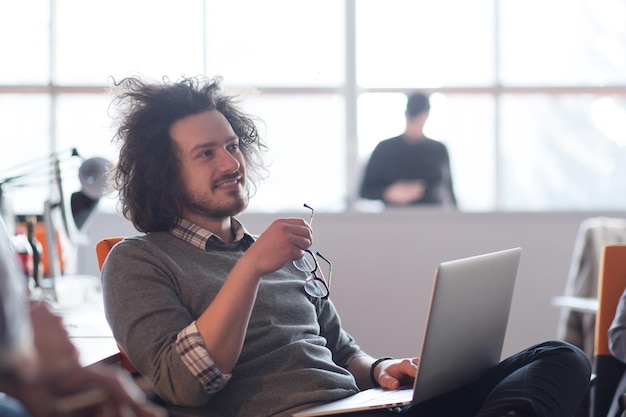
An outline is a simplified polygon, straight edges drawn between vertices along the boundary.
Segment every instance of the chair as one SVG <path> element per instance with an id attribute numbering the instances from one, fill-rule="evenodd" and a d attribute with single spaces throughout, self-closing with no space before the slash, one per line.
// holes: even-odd
<path id="1" fill-rule="evenodd" d="M 105 260 L 113 246 L 122 240 L 123 240 L 123 237 L 111 237 L 102 239 L 96 243 L 96 251 L 99 268 L 101 270 Z"/>
<path id="2" fill-rule="evenodd" d="M 590 396 L 591 402 L 591 417 L 607 417 L 617 386 L 624 372 L 626 365 L 610 354 L 608 339 L 608 330 L 614 318 L 617 306 L 623 292 L 626 287 L 626 244 L 608 244 L 603 247 L 598 278 L 598 308 L 596 316 L 593 362 L 595 378 L 592 384 Z"/>
<path id="3" fill-rule="evenodd" d="M 96 253 L 98 261 L 99 269 L 102 270 L 103 265 L 111 249 L 119 242 L 125 238 L 117 236 L 119 237 L 111 237 L 102 239 L 96 243 Z M 120 361 L 121 367 L 125 369 L 132 374 L 138 374 L 138 372 L 132 364 L 126 355 L 118 344 L 118 347 L 120 351 Z"/>
<path id="4" fill-rule="evenodd" d="M 569 298 L 574 298 L 582 302 L 588 303 L 597 300 L 598 281 L 602 252 L 605 245 L 626 243 L 626 218 L 593 217 L 584 220 L 580 225 L 578 230 L 564 295 Z M 567 341 L 581 348 L 592 360 L 595 347 L 594 339 L 596 326 L 596 319 L 595 312 L 582 311 L 576 306 L 569 306 L 562 309 L 557 332 L 557 338 Z"/>

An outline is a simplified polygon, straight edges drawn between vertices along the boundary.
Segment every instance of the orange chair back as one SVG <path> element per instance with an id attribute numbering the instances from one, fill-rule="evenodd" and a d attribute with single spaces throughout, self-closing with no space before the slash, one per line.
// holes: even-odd
<path id="1" fill-rule="evenodd" d="M 99 269 L 102 270 L 103 265 L 111 249 L 119 242 L 125 238 L 121 237 L 110 237 L 102 239 L 96 243 L 96 252 L 98 261 Z M 137 374 L 138 372 L 119 345 L 118 344 L 118 348 L 120 352 L 121 360 L 121 366 L 125 369 L 132 374 Z"/>
<path id="2" fill-rule="evenodd" d="M 99 269 L 101 270 L 103 266 L 105 260 L 113 246 L 125 238 L 121 237 L 110 237 L 108 238 L 104 238 L 97 242 L 96 247 L 96 252 L 98 261 Z"/>
<path id="3" fill-rule="evenodd" d="M 626 244 L 609 244 L 604 247 L 601 262 L 599 274 L 598 297 L 599 304 L 596 317 L 595 340 L 594 355 L 610 355 L 608 340 L 608 330 L 614 318 L 617 306 L 623 292 L 626 287 Z"/>

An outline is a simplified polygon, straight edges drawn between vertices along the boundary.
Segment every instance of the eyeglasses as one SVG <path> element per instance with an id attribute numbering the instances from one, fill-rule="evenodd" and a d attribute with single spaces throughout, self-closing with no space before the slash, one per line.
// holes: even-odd
<path id="1" fill-rule="evenodd" d="M 329 296 L 329 292 L 332 270 L 332 265 L 330 261 L 318 252 L 314 256 L 313 252 L 307 249 L 303 257 L 297 260 L 293 261 L 293 265 L 299 270 L 310 274 L 306 280 L 304 286 L 305 292 L 312 297 L 321 298 L 326 298 Z M 328 282 L 324 277 L 323 273 L 318 263 L 316 255 L 325 261 L 328 265 Z M 312 211 L 309 220 L 309 225 L 311 225 L 314 215 L 314 209 L 305 203 L 304 207 Z M 319 277 L 317 273 L 319 270 Z"/>
<path id="2" fill-rule="evenodd" d="M 321 298 L 326 298 L 329 296 L 329 292 L 332 270 L 332 266 L 331 262 L 318 252 L 314 255 L 313 252 L 307 249 L 304 256 L 299 261 L 297 266 L 295 261 L 294 265 L 298 269 L 309 274 L 309 277 L 305 280 L 304 287 L 305 292 L 312 297 Z M 328 282 L 324 277 L 323 273 L 319 267 L 316 255 L 325 261 L 328 265 Z"/>

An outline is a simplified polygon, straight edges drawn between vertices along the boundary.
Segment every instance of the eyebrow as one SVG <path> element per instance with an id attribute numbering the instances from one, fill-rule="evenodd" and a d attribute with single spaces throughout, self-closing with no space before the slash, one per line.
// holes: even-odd
<path id="1" fill-rule="evenodd" d="M 193 153 L 199 150 L 207 149 L 216 147 L 221 145 L 223 143 L 222 142 L 218 143 L 218 141 L 207 141 L 209 142 L 205 142 L 198 144 L 191 148 L 190 153 Z M 235 135 L 231 135 L 223 142 L 224 144 L 228 144 L 234 142 L 239 142 L 239 138 Z"/>

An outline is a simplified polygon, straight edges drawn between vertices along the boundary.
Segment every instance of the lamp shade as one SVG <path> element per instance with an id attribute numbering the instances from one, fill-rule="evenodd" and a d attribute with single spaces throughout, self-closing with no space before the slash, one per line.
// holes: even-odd
<path id="1" fill-rule="evenodd" d="M 98 200 L 104 193 L 106 186 L 106 172 L 111 167 L 111 163 L 103 157 L 94 157 L 85 160 L 80 167 L 78 173 L 83 193 L 88 197 L 94 200 Z"/>
<path id="2" fill-rule="evenodd" d="M 106 185 L 106 172 L 112 165 L 106 158 L 94 157 L 85 160 L 81 165 L 79 169 L 78 174 L 81 185 L 81 190 L 71 195 L 70 205 L 73 219 L 78 229 L 82 228 L 100 199 L 105 193 Z"/>

